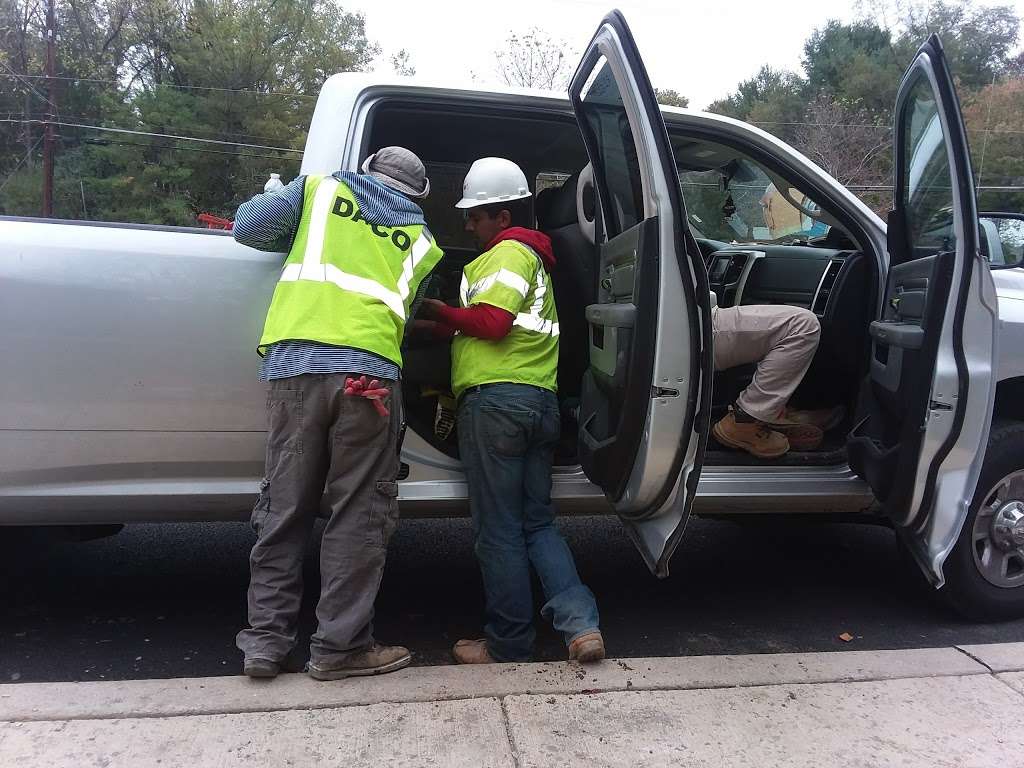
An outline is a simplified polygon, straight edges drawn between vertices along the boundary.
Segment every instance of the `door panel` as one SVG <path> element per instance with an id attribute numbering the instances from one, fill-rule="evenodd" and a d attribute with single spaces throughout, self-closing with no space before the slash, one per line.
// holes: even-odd
<path id="1" fill-rule="evenodd" d="M 5 296 L 0 305 L 0 357 L 8 363 L 0 380 L 0 484 L 4 491 L 47 486 L 59 494 L 88 485 L 96 494 L 124 494 L 129 486 L 141 496 L 181 493 L 173 484 L 213 484 L 193 493 L 200 495 L 224 480 L 253 489 L 264 459 L 265 396 L 255 349 L 283 257 L 239 246 L 229 235 L 194 229 L 73 222 L 6 221 L 3 226 L 0 274 Z M 81 521 L 81 508 L 69 507 L 65 520 Z M 123 509 L 114 508 L 107 519 L 116 519 Z M 179 512 L 188 514 L 184 500 Z"/>
<path id="2" fill-rule="evenodd" d="M 581 463 L 589 478 L 603 489 L 650 568 L 660 576 L 667 575 L 669 559 L 682 534 L 696 488 L 709 421 L 710 347 L 710 304 L 706 271 L 699 249 L 688 231 L 673 157 L 660 110 L 625 20 L 615 11 L 603 20 L 571 82 L 570 93 L 590 158 L 599 205 L 597 240 L 599 247 L 597 302 L 585 309 L 589 329 L 590 365 L 582 384 L 579 443 Z"/>
<path id="3" fill-rule="evenodd" d="M 870 377 L 861 418 L 849 441 L 850 463 L 869 483 L 893 522 L 901 529 L 922 566 L 936 584 L 942 584 L 942 563 L 956 540 L 971 501 L 984 453 L 994 396 L 995 327 L 997 320 L 994 285 L 978 248 L 977 213 L 968 150 L 959 107 L 938 39 L 933 36 L 919 51 L 900 88 L 895 112 L 896 148 L 895 201 L 888 228 L 890 266 L 882 304 L 870 330 L 872 349 Z"/>

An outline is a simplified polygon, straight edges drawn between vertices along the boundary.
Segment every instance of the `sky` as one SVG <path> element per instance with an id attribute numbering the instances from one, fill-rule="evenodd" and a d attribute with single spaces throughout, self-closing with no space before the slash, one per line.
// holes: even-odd
<path id="1" fill-rule="evenodd" d="M 607 11 L 616 6 L 626 16 L 655 88 L 673 88 L 690 99 L 690 107 L 701 108 L 731 92 L 739 82 L 753 75 L 762 64 L 799 71 L 803 44 L 812 31 L 832 18 L 849 21 L 859 16 L 857 0 L 703 0 L 475 0 L 340 0 L 345 9 L 365 13 L 368 37 L 382 45 L 382 54 L 375 68 L 391 73 L 390 54 L 405 47 L 418 77 L 464 80 L 474 71 L 480 80 L 495 79 L 494 53 L 512 32 L 522 33 L 537 25 L 555 39 L 565 40 L 567 52 L 579 55 Z M 1003 0 L 1017 6 L 1024 17 L 1024 0 Z"/>

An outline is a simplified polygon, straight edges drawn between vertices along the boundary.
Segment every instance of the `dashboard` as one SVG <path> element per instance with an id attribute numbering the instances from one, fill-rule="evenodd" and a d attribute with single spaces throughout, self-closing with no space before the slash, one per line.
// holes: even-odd
<path id="1" fill-rule="evenodd" d="M 822 319 L 828 313 L 830 298 L 837 287 L 847 284 L 853 272 L 862 271 L 864 260 L 858 252 L 802 245 L 765 245 L 736 246 L 709 240 L 698 240 L 706 261 L 711 290 L 715 292 L 720 307 L 760 304 L 783 304 L 810 309 Z"/>

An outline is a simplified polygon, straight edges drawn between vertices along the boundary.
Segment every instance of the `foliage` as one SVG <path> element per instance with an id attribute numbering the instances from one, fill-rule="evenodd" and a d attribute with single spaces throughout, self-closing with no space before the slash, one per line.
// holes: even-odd
<path id="1" fill-rule="evenodd" d="M 655 93 L 659 104 L 670 106 L 681 107 L 686 108 L 689 104 L 689 99 L 673 89 L 663 89 L 655 88 Z"/>
<path id="2" fill-rule="evenodd" d="M 760 125 L 786 140 L 792 140 L 798 123 L 802 120 L 806 106 L 805 83 L 797 74 L 772 68 L 765 64 L 753 77 L 741 82 L 734 93 L 709 105 L 709 111 L 723 114 Z"/>
<path id="3" fill-rule="evenodd" d="M 967 94 L 963 102 L 963 109 L 972 156 L 972 165 L 975 170 L 979 188 L 979 209 L 992 211 L 1024 212 L 1024 77 L 1018 76 L 988 86 L 978 91 Z"/>
<path id="4" fill-rule="evenodd" d="M 765 66 L 727 97 L 711 104 L 709 110 L 752 122 L 792 144 L 861 195 L 879 213 L 889 206 L 892 162 L 892 109 L 900 79 L 920 44 L 934 31 L 941 39 L 962 100 L 982 207 L 1024 210 L 1022 191 L 1004 188 L 1022 185 L 1024 146 L 1024 53 L 1016 53 L 1021 20 L 1012 6 L 977 6 L 966 0 L 869 0 L 862 4 L 862 17 L 848 24 L 833 20 L 814 31 L 804 45 L 801 74 L 782 72 Z"/>
<path id="5" fill-rule="evenodd" d="M 826 94 L 831 98 L 857 109 L 862 109 L 874 114 L 886 114 L 891 108 L 905 64 L 894 46 L 891 33 L 870 21 L 860 21 L 847 25 L 830 20 L 825 26 L 815 31 L 805 43 L 803 65 L 809 93 L 813 98 L 820 94 Z"/>
<path id="6" fill-rule="evenodd" d="M 877 211 L 885 211 L 891 204 L 891 196 L 886 189 L 891 180 L 892 132 L 889 123 L 883 123 L 867 108 L 845 103 L 836 97 L 823 92 L 809 104 L 805 114 L 805 122 L 796 131 L 795 142 L 807 156 L 840 182 L 849 187 Z"/>
<path id="7" fill-rule="evenodd" d="M 194 225 L 198 212 L 229 215 L 275 171 L 287 179 L 296 174 L 316 96 L 324 80 L 335 72 L 365 69 L 381 52 L 366 36 L 364 18 L 326 0 L 57 0 L 58 77 L 51 106 L 45 73 L 44 0 L 0 1 L 0 213 L 35 215 L 41 198 L 40 156 L 44 117 L 55 112 L 59 120 L 55 178 L 55 215 L 62 217 Z M 708 109 L 749 121 L 793 144 L 883 212 L 891 173 L 891 110 L 900 76 L 929 32 L 938 32 L 957 79 L 983 208 L 1024 211 L 1024 54 L 1018 50 L 1020 19 L 1012 5 L 982 6 L 967 0 L 862 0 L 860 17 L 851 22 L 828 21 L 806 39 L 799 73 L 763 67 Z M 559 90 L 566 87 L 577 56 L 562 42 L 537 27 L 507 37 L 495 58 L 496 74 L 509 85 Z M 401 48 L 388 57 L 396 74 L 415 75 L 409 52 Z M 659 89 L 659 103 L 685 106 L 688 99 L 673 89 Z"/>
<path id="8" fill-rule="evenodd" d="M 317 93 L 324 80 L 335 72 L 364 69 L 380 51 L 366 37 L 363 16 L 346 12 L 328 0 L 57 0 L 59 38 L 57 105 L 60 123 L 55 174 L 54 214 L 59 217 L 194 225 L 199 212 L 228 215 L 262 185 L 271 170 L 286 178 L 297 173 L 299 152 L 302 148 Z M 0 124 L 0 214 L 38 214 L 42 178 L 38 168 L 43 117 L 49 111 L 42 74 L 45 51 L 42 0 L 6 0 L 0 13 L 0 73 L 12 88 L 0 88 L 0 110 L 17 116 L 16 122 Z M 127 133 L 79 127 L 117 128 Z M 188 141 L 177 136 L 211 140 Z"/>

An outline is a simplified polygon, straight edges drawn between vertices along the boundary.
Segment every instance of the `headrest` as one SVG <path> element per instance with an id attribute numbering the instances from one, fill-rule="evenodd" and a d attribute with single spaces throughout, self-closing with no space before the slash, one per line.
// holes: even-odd
<path id="1" fill-rule="evenodd" d="M 539 228 L 543 230 L 560 228 L 577 222 L 576 188 L 579 176 L 579 171 L 568 178 L 563 185 L 557 188 L 546 188 L 538 194 L 535 201 L 535 210 Z"/>

